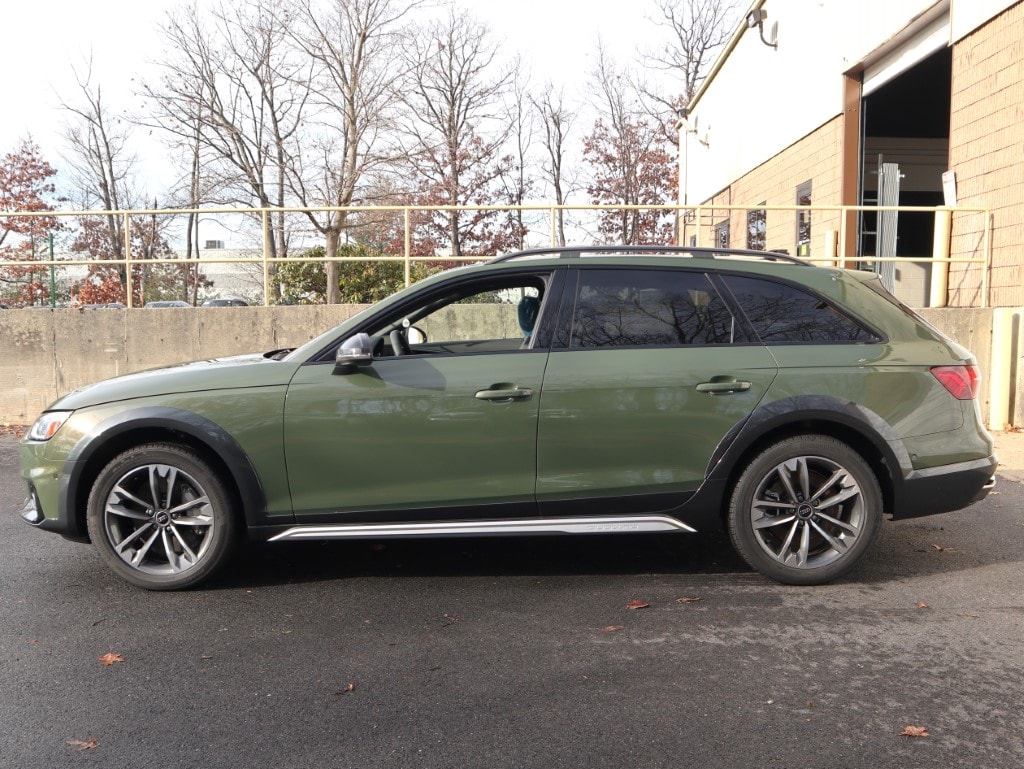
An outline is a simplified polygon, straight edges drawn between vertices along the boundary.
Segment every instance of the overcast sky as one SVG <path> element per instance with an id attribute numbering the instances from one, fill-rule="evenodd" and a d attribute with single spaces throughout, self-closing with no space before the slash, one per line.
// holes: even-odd
<path id="1" fill-rule="evenodd" d="M 160 55 L 161 43 L 157 29 L 168 9 L 178 5 L 181 0 L 6 0 L 4 10 L 0 54 L 0 153 L 13 150 L 21 138 L 31 134 L 54 165 L 61 166 L 59 128 L 65 117 L 58 107 L 61 98 L 77 101 L 72 65 L 82 66 L 92 52 L 94 81 L 102 83 L 104 99 L 117 112 L 134 112 L 143 106 L 134 94 L 138 81 L 152 71 L 147 62 Z M 574 101 L 593 65 L 593 53 L 599 35 L 612 56 L 625 63 L 636 57 L 637 51 L 656 42 L 657 29 L 647 17 L 653 10 L 648 2 L 613 0 L 460 0 L 460 4 L 489 25 L 495 37 L 511 51 L 520 51 L 536 86 L 547 80 L 567 85 L 566 96 Z M 138 137 L 142 156 L 161 156 L 155 136 L 147 147 L 145 136 Z M 155 176 L 167 172 L 152 165 Z"/>

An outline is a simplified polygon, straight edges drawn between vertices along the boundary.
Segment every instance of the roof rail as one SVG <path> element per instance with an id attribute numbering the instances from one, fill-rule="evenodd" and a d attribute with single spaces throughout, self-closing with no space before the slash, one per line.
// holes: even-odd
<path id="1" fill-rule="evenodd" d="M 782 253 L 744 249 L 721 249 L 702 247 L 639 245 L 616 246 L 606 245 L 596 246 L 575 246 L 538 248 L 501 255 L 490 260 L 486 264 L 493 264 L 518 259 L 545 255 L 565 259 L 577 259 L 587 255 L 615 254 L 620 255 L 638 255 L 661 254 L 685 257 L 692 257 L 719 259 L 736 258 L 750 258 L 776 262 L 783 262 L 813 267 L 810 262 Z"/>

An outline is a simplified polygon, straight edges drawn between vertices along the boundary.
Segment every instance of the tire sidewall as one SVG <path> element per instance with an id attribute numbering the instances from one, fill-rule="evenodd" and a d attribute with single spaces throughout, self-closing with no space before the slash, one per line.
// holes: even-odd
<path id="1" fill-rule="evenodd" d="M 132 448 L 118 455 L 101 470 L 93 485 L 88 498 L 86 518 L 89 535 L 102 560 L 121 577 L 133 585 L 151 590 L 173 590 L 195 586 L 207 579 L 222 566 L 234 544 L 238 527 L 230 505 L 230 498 L 223 484 L 206 462 L 189 449 L 171 444 L 147 444 Z M 199 563 L 180 574 L 170 575 L 152 575 L 134 569 L 118 555 L 109 539 L 104 520 L 104 508 L 108 497 L 115 484 L 127 473 L 136 468 L 152 464 L 164 464 L 175 467 L 193 477 L 203 489 L 209 499 L 214 518 L 210 545 Z"/>
<path id="2" fill-rule="evenodd" d="M 782 440 L 757 455 L 747 466 L 739 478 L 731 496 L 727 519 L 730 536 L 738 553 L 753 569 L 774 580 L 791 585 L 817 585 L 833 581 L 855 567 L 870 547 L 877 535 L 882 519 L 882 496 L 876 476 L 862 456 L 848 445 L 832 437 L 820 435 L 802 435 Z M 765 553 L 758 541 L 749 516 L 755 492 L 766 475 L 783 462 L 801 456 L 818 456 L 837 463 L 853 476 L 861 490 L 865 519 L 857 540 L 850 549 L 834 562 L 818 568 L 804 569 L 786 566 Z"/>

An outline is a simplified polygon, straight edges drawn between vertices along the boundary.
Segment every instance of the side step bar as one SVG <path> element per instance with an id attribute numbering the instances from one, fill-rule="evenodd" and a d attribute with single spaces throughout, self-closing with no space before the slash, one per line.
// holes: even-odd
<path id="1" fill-rule="evenodd" d="M 695 533 L 695 529 L 672 517 L 658 515 L 607 517 L 436 522 L 407 524 L 354 524 L 294 526 L 272 537 L 267 541 L 314 540 L 360 538 L 510 534 L 545 533 L 579 534 L 659 532 L 675 531 Z"/>

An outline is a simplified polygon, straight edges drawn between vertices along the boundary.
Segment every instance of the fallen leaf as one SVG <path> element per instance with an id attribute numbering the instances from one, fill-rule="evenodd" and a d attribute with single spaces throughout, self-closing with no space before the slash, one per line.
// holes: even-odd
<path id="1" fill-rule="evenodd" d="M 808 700 L 806 704 L 808 708 L 814 708 L 816 707 L 816 703 L 812 700 Z"/>
<path id="2" fill-rule="evenodd" d="M 940 552 L 953 552 L 954 550 L 953 548 L 949 548 L 938 544 L 932 544 L 932 548 Z"/>
<path id="3" fill-rule="evenodd" d="M 334 692 L 336 696 L 348 694 L 354 692 L 356 687 L 354 682 L 348 682 L 344 688 L 338 691 Z"/>
<path id="4" fill-rule="evenodd" d="M 80 740 L 76 739 L 68 740 L 67 744 L 75 748 L 75 750 L 80 751 L 94 749 L 98 746 L 98 741 L 96 737 L 89 737 L 85 740 Z"/>
<path id="5" fill-rule="evenodd" d="M 650 604 L 641 600 L 633 600 L 627 604 L 625 608 L 633 610 L 645 608 L 649 608 Z"/>
<path id="6" fill-rule="evenodd" d="M 19 438 L 24 437 L 27 427 L 19 425 L 4 424 L 6 425 L 0 425 L 0 434 L 10 435 Z"/>
<path id="7" fill-rule="evenodd" d="M 624 626 L 620 625 L 610 625 L 603 628 L 603 632 L 612 632 L 617 631 L 623 629 Z"/>
<path id="8" fill-rule="evenodd" d="M 680 604 L 686 604 L 698 602 L 702 600 L 700 597 L 692 596 L 682 597 L 676 599 L 676 602 Z"/>
<path id="9" fill-rule="evenodd" d="M 921 609 L 925 609 L 930 608 L 929 604 L 923 602 L 919 602 L 916 604 L 916 608 Z"/>
<path id="10" fill-rule="evenodd" d="M 443 613 L 443 619 L 447 620 L 447 624 L 450 625 L 459 622 L 460 618 L 454 615 L 451 615 L 447 613 Z"/>
<path id="11" fill-rule="evenodd" d="M 125 658 L 121 655 L 110 650 L 109 652 L 99 656 L 98 658 L 102 663 L 103 665 L 108 667 L 116 663 L 125 661 Z"/>
<path id="12" fill-rule="evenodd" d="M 904 727 L 904 728 L 900 736 L 913 737 L 926 737 L 930 735 L 925 727 L 908 725 Z"/>

